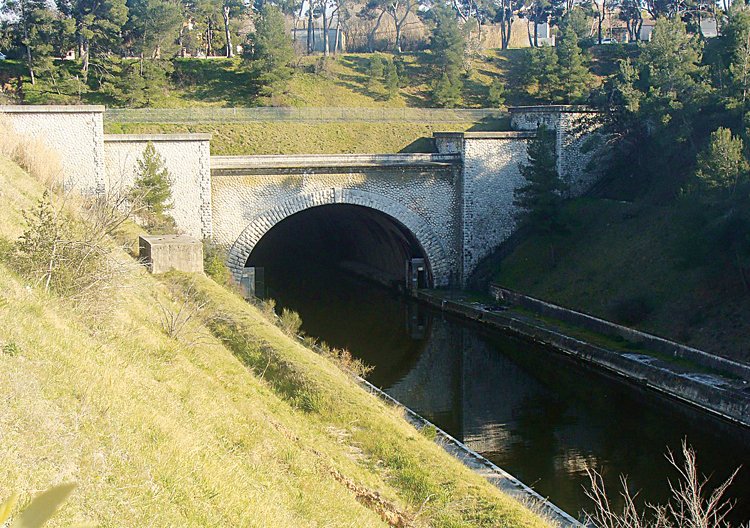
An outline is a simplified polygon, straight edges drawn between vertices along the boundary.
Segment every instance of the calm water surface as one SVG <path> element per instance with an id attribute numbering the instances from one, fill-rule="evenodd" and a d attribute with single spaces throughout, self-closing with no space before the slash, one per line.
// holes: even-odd
<path id="1" fill-rule="evenodd" d="M 698 452 L 699 468 L 717 483 L 738 466 L 744 466 L 732 488 L 732 497 L 738 501 L 732 518 L 735 524 L 750 519 L 750 441 L 747 433 L 645 391 L 631 387 L 538 346 L 452 318 L 359 280 L 317 273 L 294 282 L 286 272 L 277 277 L 267 271 L 268 292 L 280 305 L 299 311 L 305 332 L 338 347 L 345 347 L 374 368 L 369 380 L 517 477 L 573 515 L 590 505 L 584 494 L 587 464 L 602 470 L 609 490 L 618 490 L 620 474 L 627 474 L 631 489 L 640 490 L 641 501 L 665 501 L 669 492 L 666 478 L 675 476 L 664 456 L 667 448 L 677 452 L 684 437 Z"/>

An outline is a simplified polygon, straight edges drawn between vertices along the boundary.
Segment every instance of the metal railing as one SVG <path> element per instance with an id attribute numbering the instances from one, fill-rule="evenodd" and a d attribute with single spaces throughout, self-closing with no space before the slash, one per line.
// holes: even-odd
<path id="1" fill-rule="evenodd" d="M 200 108 L 142 109 L 107 109 L 104 114 L 105 123 L 210 123 L 214 122 L 227 123 L 284 121 L 289 122 L 399 122 L 422 123 L 475 123 L 506 118 L 509 113 L 496 109 L 391 108 L 346 108 L 282 107 L 226 108 L 201 107 Z"/>

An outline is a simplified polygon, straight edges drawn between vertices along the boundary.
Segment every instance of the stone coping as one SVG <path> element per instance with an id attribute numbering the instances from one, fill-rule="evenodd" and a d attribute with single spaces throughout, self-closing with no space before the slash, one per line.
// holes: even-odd
<path id="1" fill-rule="evenodd" d="M 450 164 L 460 161 L 460 156 L 456 154 L 438 154 L 422 153 L 406 154 L 388 154 L 384 155 L 362 154 L 322 155 L 267 155 L 245 156 L 211 156 L 211 169 L 273 168 L 296 167 L 337 167 L 400 166 L 439 165 Z"/>
<path id="2" fill-rule="evenodd" d="M 536 131 L 483 131 L 481 132 L 437 132 L 433 133 L 433 137 L 437 139 L 441 138 L 452 139 L 528 139 L 536 137 Z"/>
<path id="3" fill-rule="evenodd" d="M 594 108 L 582 105 L 535 105 L 531 106 L 518 106 L 508 107 L 508 112 L 513 113 L 548 113 L 552 112 L 573 113 L 596 113 L 599 111 Z"/>
<path id="4" fill-rule="evenodd" d="M 104 113 L 105 109 L 104 105 L 2 105 L 0 108 L 0 113 Z"/>
<path id="5" fill-rule="evenodd" d="M 104 134 L 104 142 L 149 142 L 188 141 L 210 141 L 213 135 L 209 133 L 186 133 L 182 134 Z"/>
<path id="6" fill-rule="evenodd" d="M 174 244 L 179 245 L 202 245 L 201 241 L 194 237 L 182 234 L 177 235 L 141 235 L 138 237 L 153 246 L 170 245 Z"/>

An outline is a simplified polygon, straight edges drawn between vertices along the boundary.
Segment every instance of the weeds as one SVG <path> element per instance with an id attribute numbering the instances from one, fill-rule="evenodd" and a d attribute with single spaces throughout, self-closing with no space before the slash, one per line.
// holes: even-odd
<path id="1" fill-rule="evenodd" d="M 1 348 L 2 352 L 10 357 L 14 357 L 20 354 L 20 349 L 16 343 L 11 341 L 3 344 Z"/>
<path id="2" fill-rule="evenodd" d="M 601 474 L 594 470 L 586 469 L 592 486 L 585 492 L 594 504 L 594 512 L 586 515 L 586 523 L 602 528 L 730 528 L 726 518 L 734 505 L 732 501 L 725 499 L 725 493 L 737 474 L 739 468 L 724 482 L 712 490 L 707 490 L 708 478 L 698 473 L 695 451 L 683 440 L 682 445 L 683 463 L 678 462 L 673 453 L 669 450 L 666 456 L 671 465 L 677 470 L 679 477 L 677 484 L 670 482 L 671 498 L 665 505 L 647 504 L 645 511 L 640 511 L 635 503 L 636 494 L 631 493 L 628 487 L 626 477 L 621 477 L 622 489 L 620 493 L 624 501 L 622 511 L 615 511 L 607 494 Z"/>
<path id="3" fill-rule="evenodd" d="M 10 158 L 33 177 L 47 188 L 58 188 L 63 182 L 63 175 L 62 164 L 59 156 L 42 141 L 35 138 L 26 138 L 16 133 L 6 117 L 0 114 L 0 154 Z"/>
<path id="4" fill-rule="evenodd" d="M 279 326 L 287 335 L 294 336 L 299 335 L 302 324 L 302 320 L 297 312 L 283 307 L 279 322 Z"/>
<path id="5" fill-rule="evenodd" d="M 161 315 L 159 319 L 162 330 L 169 338 L 184 342 L 187 346 L 192 346 L 205 335 L 195 329 L 193 323 L 200 318 L 202 313 L 208 302 L 199 295 L 192 283 L 178 302 L 176 308 L 170 303 L 164 303 L 159 298 L 155 298 Z"/>

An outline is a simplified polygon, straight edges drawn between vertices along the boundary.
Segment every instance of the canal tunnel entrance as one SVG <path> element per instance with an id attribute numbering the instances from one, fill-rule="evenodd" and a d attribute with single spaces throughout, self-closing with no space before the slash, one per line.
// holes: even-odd
<path id="1" fill-rule="evenodd" d="M 256 280 L 270 297 L 281 281 L 303 282 L 309 285 L 318 283 L 324 288 L 336 274 L 358 275 L 393 288 L 432 287 L 433 280 L 425 252 L 414 234 L 391 216 L 371 208 L 349 204 L 328 204 L 303 210 L 288 217 L 276 224 L 258 241 L 247 260 L 246 267 L 256 269 Z M 325 276 L 328 280 L 320 281 Z"/>

